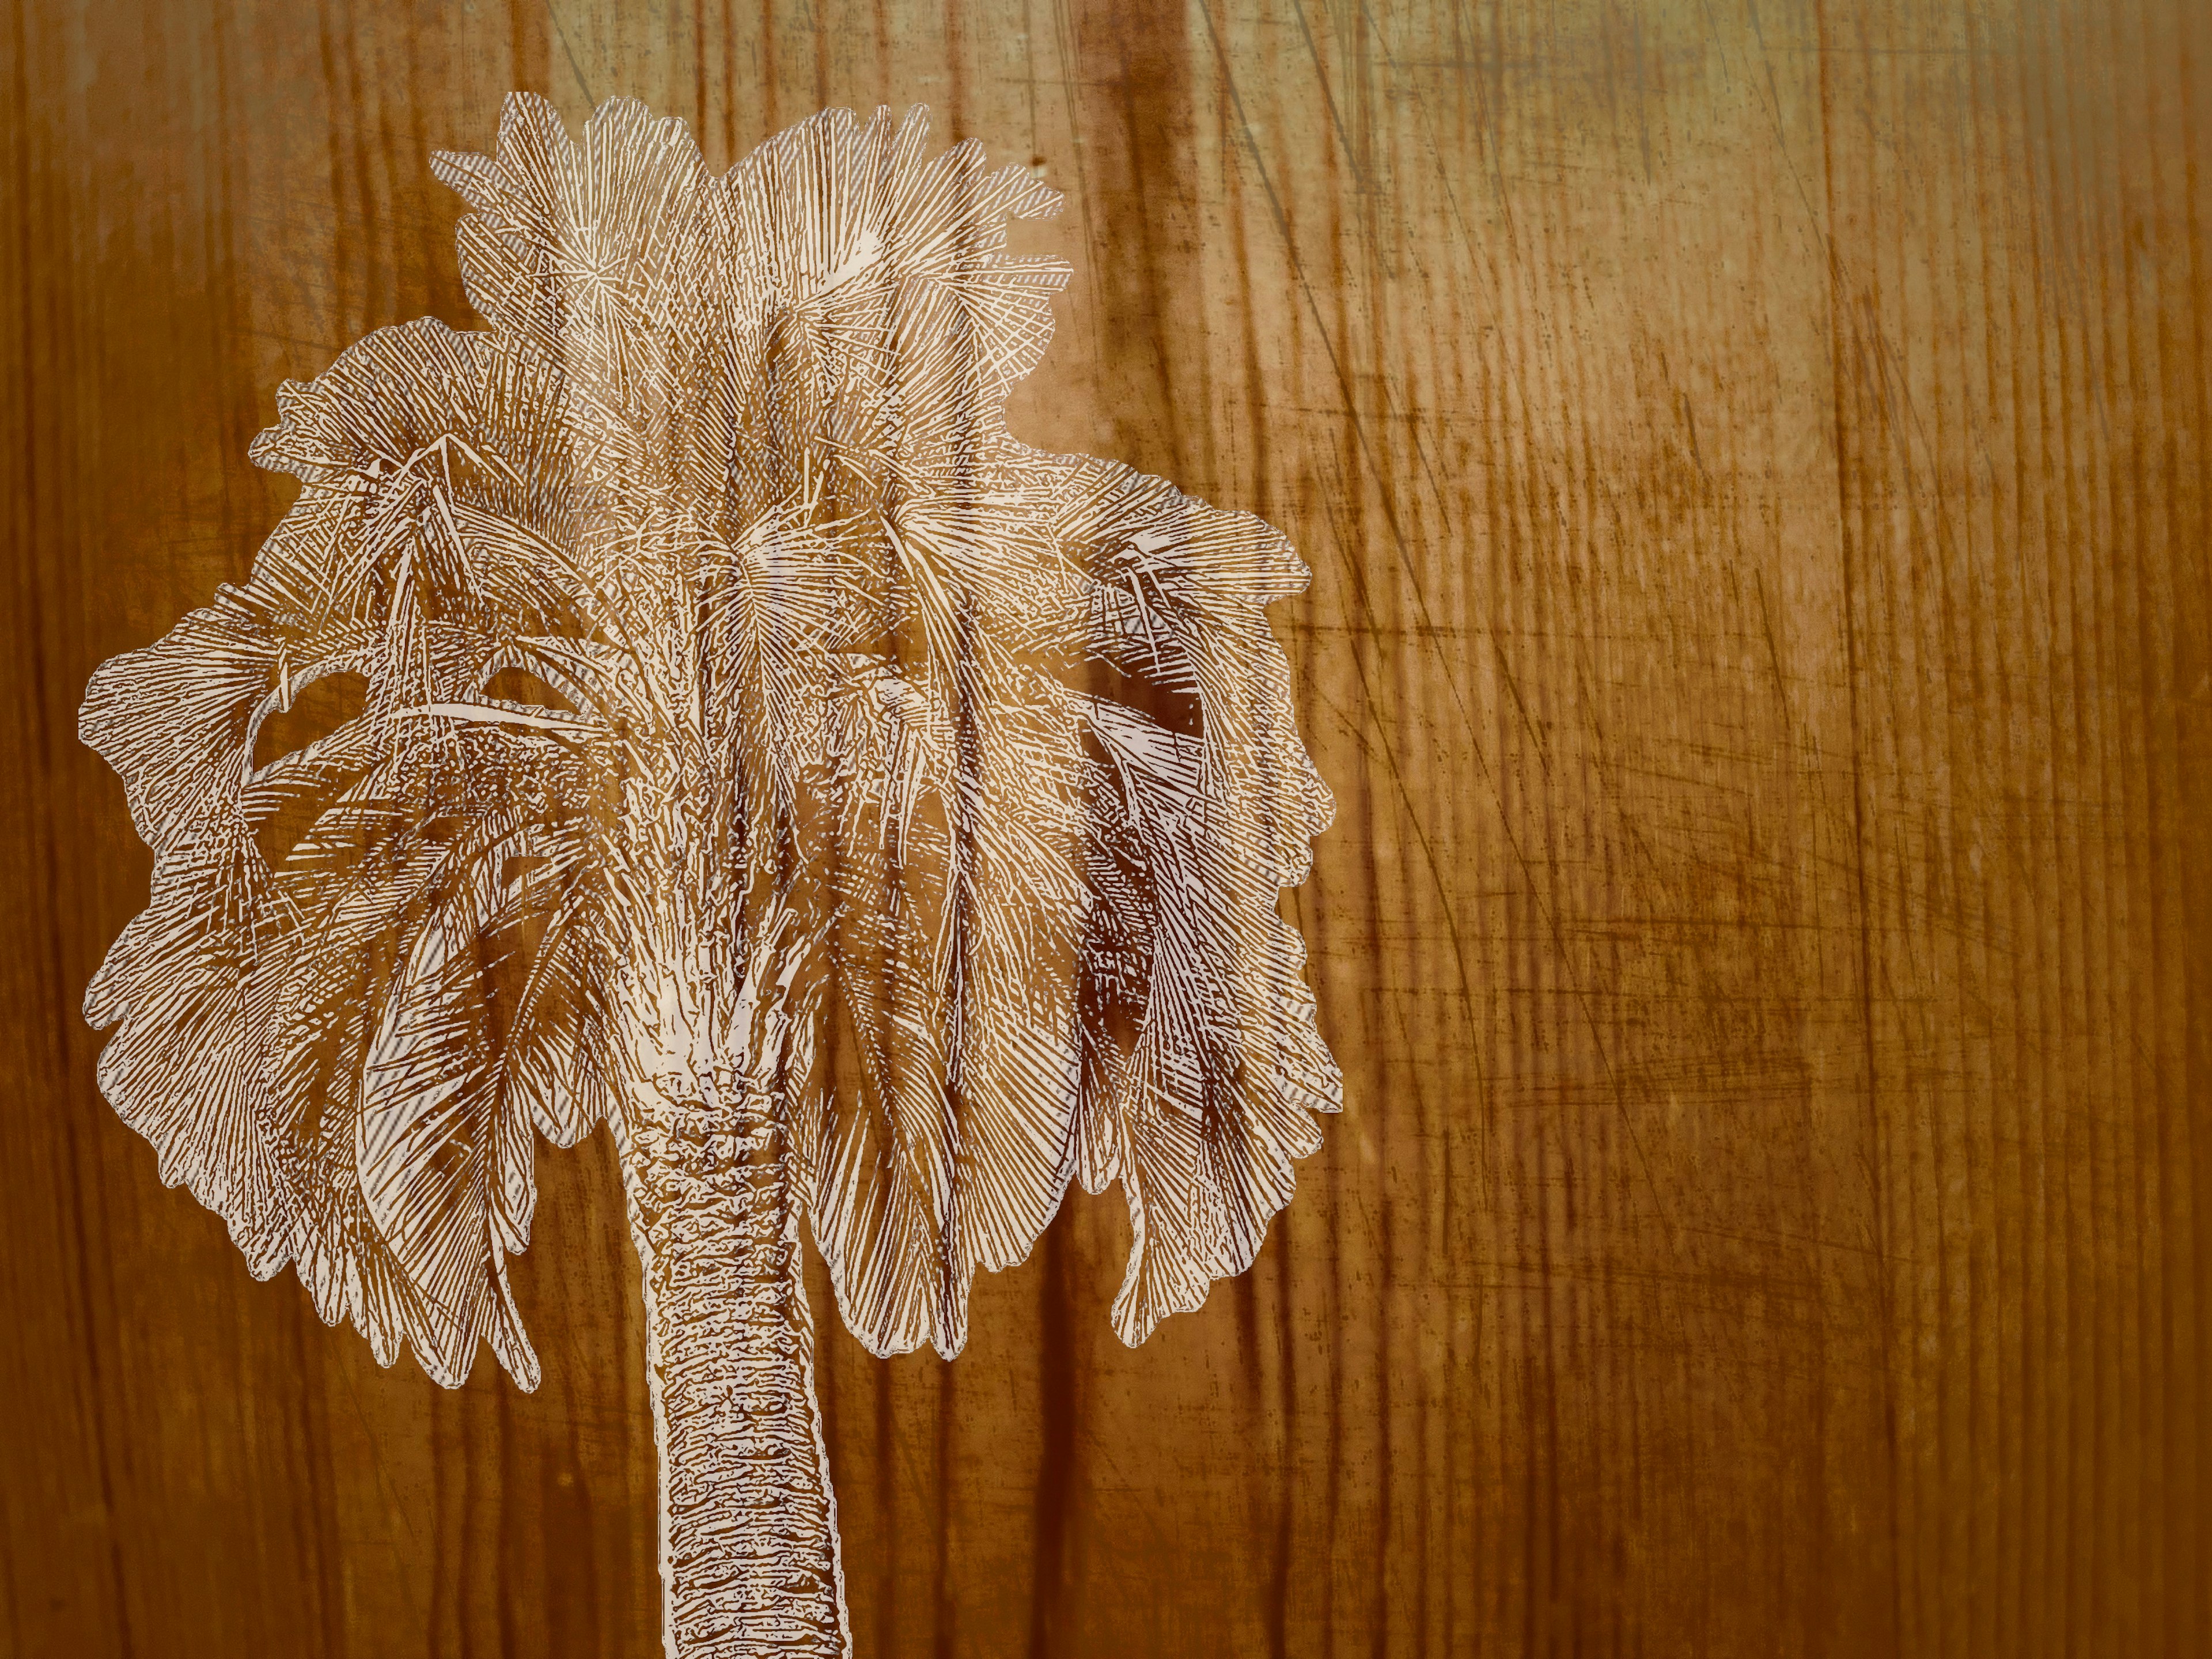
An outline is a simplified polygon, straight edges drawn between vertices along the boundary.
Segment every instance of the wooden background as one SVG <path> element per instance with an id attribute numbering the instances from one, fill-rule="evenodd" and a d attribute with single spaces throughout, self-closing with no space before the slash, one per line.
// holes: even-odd
<path id="1" fill-rule="evenodd" d="M 1 1643 L 20 1656 L 648 1656 L 657 1652 L 651 1451 L 634 1275 L 607 1146 L 544 1158 L 538 1241 L 517 1275 L 548 1381 L 526 1397 L 484 1363 L 457 1395 L 319 1325 L 294 1279 L 263 1285 L 97 1097 L 81 991 L 148 883 L 118 786 L 73 737 L 86 675 L 240 575 L 290 487 L 244 460 L 282 377 L 310 375 L 362 331 L 428 313 L 466 325 L 433 148 L 489 149 L 505 91 L 541 89 L 574 119 L 617 91 L 694 120 L 716 165 L 825 104 L 932 103 L 939 131 L 1043 166 L 1070 207 L 1024 243 L 1075 260 L 1057 345 L 1013 413 L 1031 441 L 1116 456 L 1284 526 L 1316 568 L 1312 592 L 1275 614 L 1340 819 L 1295 901 L 1348 1104 L 1254 1272 L 1129 1352 L 1106 1324 L 1127 1237 L 1118 1197 L 1076 1201 L 1024 1267 L 981 1285 L 969 1353 L 882 1363 L 825 1330 L 825 1389 L 855 1629 L 862 1656 L 2198 1656 L 2212 1650 L 2212 9 L 2199 0 L 775 0 L 700 16 L 670 4 L 19 0 L 0 25 L 0 508 L 7 534 L 0 664 Z"/>

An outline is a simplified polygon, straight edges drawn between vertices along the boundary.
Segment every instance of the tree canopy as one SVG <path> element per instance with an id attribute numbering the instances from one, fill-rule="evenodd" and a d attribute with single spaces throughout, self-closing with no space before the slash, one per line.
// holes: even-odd
<path id="1" fill-rule="evenodd" d="M 407 1341 L 439 1382 L 458 1384 L 483 1338 L 525 1387 L 538 1374 L 502 1265 L 529 1239 L 535 1135 L 566 1146 L 637 1102 L 656 975 L 698 1014 L 690 1063 L 744 1073 L 729 1010 L 771 996 L 796 1035 L 774 1081 L 798 1193 L 851 1330 L 877 1352 L 963 1346 L 972 1274 L 1021 1261 L 1074 1180 L 1126 1194 L 1134 1241 L 1113 1320 L 1131 1343 L 1248 1265 L 1341 1091 L 1277 896 L 1302 879 L 1331 806 L 1297 736 L 1286 661 L 1263 611 L 1307 579 L 1279 532 L 1109 460 L 1039 453 L 1005 430 L 1005 397 L 1044 351 L 1062 265 L 1006 252 L 1005 220 L 1051 213 L 1059 198 L 1017 167 L 988 172 L 972 143 L 925 157 L 926 115 L 823 113 L 713 175 L 681 124 L 613 100 L 573 140 L 542 100 L 514 97 L 493 155 L 438 158 L 470 206 L 458 243 L 479 332 L 422 320 L 368 335 L 311 384 L 288 384 L 252 458 L 303 485 L 243 583 L 94 676 L 81 730 L 118 771 L 156 863 L 150 903 L 120 937 L 87 995 L 110 1101 L 157 1150 L 161 1176 L 221 1213 L 258 1276 L 293 1265 L 325 1322 L 352 1318 L 386 1364 Z"/>

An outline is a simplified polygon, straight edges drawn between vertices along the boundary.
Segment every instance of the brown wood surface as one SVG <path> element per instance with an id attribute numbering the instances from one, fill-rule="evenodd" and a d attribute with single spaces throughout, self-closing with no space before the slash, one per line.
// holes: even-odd
<path id="1" fill-rule="evenodd" d="M 0 507 L 7 529 L 0 656 L 0 1646 L 21 1656 L 645 1656 L 657 1652 L 651 1449 L 635 1279 L 606 1141 L 541 1158 L 541 1221 L 516 1279 L 547 1378 L 525 1396 L 484 1361 L 458 1395 L 320 1325 L 289 1274 L 264 1285 L 99 1098 L 81 993 L 149 877 L 117 783 L 73 735 L 87 674 L 241 575 L 289 488 L 244 459 L 283 377 L 311 375 L 364 331 L 428 313 L 467 324 L 433 148 L 489 149 L 505 91 L 541 89 L 574 119 L 617 91 L 693 120 L 717 166 L 824 104 L 932 103 L 939 131 L 1043 166 L 1069 210 L 1024 240 L 1076 263 L 1056 346 L 1013 411 L 1032 441 L 1116 456 L 1284 526 L 1316 569 L 1311 593 L 1279 609 L 1310 744 L 1341 810 L 1295 899 L 1347 1104 L 1255 1270 L 1132 1352 L 1107 1326 L 1127 1232 L 1117 1196 L 1076 1200 L 1025 1267 L 978 1285 L 969 1352 L 879 1363 L 825 1323 L 823 1382 L 855 1629 L 862 1655 L 2119 1655 L 2212 1653 L 2212 551 L 2206 475 L 2212 424 L 2212 9 L 2199 0 L 1828 0 L 777 1 L 698 16 L 672 4 L 18 0 L 0 26 Z"/>

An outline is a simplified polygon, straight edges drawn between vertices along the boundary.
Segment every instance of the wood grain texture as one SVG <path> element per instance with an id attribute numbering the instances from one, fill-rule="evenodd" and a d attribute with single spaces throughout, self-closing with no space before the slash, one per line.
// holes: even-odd
<path id="1" fill-rule="evenodd" d="M 432 149 L 487 147 L 507 90 L 543 90 L 574 119 L 617 91 L 692 121 L 715 166 L 823 105 L 931 102 L 940 133 L 1042 165 L 1070 208 L 1024 241 L 1075 261 L 1057 343 L 1011 414 L 1031 442 L 1115 456 L 1284 526 L 1316 569 L 1310 594 L 1274 614 L 1339 820 L 1294 901 L 1347 1103 L 1254 1270 L 1130 1352 L 1107 1325 L 1127 1237 L 1117 1200 L 1075 1200 L 1025 1267 L 978 1283 L 969 1352 L 878 1362 L 824 1322 L 821 1376 L 860 1651 L 889 1655 L 2177 1655 L 2212 1651 L 2209 1079 L 2212 1075 L 2211 12 L 2191 0 L 2060 0 L 2030 5 L 1491 0 L 945 0 L 944 4 L 317 6 L 20 0 L 0 27 L 5 630 L 0 678 L 0 1042 L 11 1080 L 0 1152 L 1 1644 L 19 1655 L 653 1655 L 653 1461 L 636 1281 L 606 1142 L 540 1158 L 541 1220 L 514 1276 L 547 1380 L 523 1396 L 485 1364 L 456 1395 L 320 1326 L 289 1276 L 264 1285 L 99 1098 L 78 999 L 149 873 L 116 782 L 73 736 L 86 676 L 241 574 L 287 497 L 244 459 L 275 392 L 371 328 L 429 313 L 467 325 Z"/>

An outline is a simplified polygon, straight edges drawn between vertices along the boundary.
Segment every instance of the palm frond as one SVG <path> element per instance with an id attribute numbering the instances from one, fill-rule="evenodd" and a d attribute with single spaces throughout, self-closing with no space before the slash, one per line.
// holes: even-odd
<path id="1" fill-rule="evenodd" d="M 1331 805 L 1297 735 L 1287 663 L 1265 616 L 1306 574 L 1279 532 L 1110 462 L 1037 453 L 1006 434 L 1005 397 L 1045 349 L 1064 265 L 1008 252 L 1005 222 L 1058 206 L 1023 168 L 988 171 L 973 143 L 927 156 L 925 114 L 824 112 L 712 177 L 681 125 L 613 100 L 573 139 L 542 100 L 516 97 L 491 156 L 441 155 L 439 171 L 470 203 L 459 246 L 479 334 L 422 321 L 368 336 L 310 385 L 286 386 L 252 456 L 306 486 L 242 586 L 94 677 L 82 730 L 122 775 L 157 864 L 153 903 L 117 943 L 87 1008 L 117 1030 L 102 1084 L 179 1179 L 224 1213 L 257 1273 L 294 1262 L 325 1318 L 352 1317 L 386 1360 L 404 1343 L 450 1383 L 485 1339 L 518 1377 L 536 1376 L 503 1268 L 529 1234 L 532 1133 L 562 1143 L 720 1074 L 759 1080 L 743 1048 L 772 1001 L 793 1030 L 775 1079 L 792 1171 L 849 1327 L 877 1352 L 963 1345 L 972 1276 L 1023 1259 L 1070 1182 L 1123 1184 L 1136 1238 L 1114 1322 L 1130 1342 L 1249 1263 L 1340 1091 L 1278 894 L 1303 878 Z M 289 753 L 255 759 L 305 686 L 358 676 L 358 713 Z"/>

